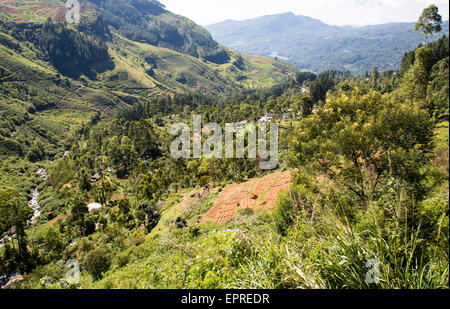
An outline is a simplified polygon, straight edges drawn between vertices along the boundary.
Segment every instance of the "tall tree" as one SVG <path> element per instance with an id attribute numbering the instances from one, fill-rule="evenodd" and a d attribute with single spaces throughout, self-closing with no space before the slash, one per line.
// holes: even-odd
<path id="1" fill-rule="evenodd" d="M 296 168 L 310 166 L 321 171 L 331 179 L 343 185 L 358 196 L 362 201 L 366 203 L 379 197 L 384 187 L 393 177 L 409 184 L 413 190 L 410 192 L 418 196 L 424 193 L 421 184 L 423 176 L 419 167 L 429 160 L 430 145 L 433 125 L 426 111 L 422 110 L 418 104 L 410 102 L 397 102 L 386 96 L 374 91 L 365 94 L 359 89 L 352 92 L 339 92 L 336 96 L 332 96 L 329 101 L 325 103 L 325 107 L 311 117 L 304 118 L 293 132 L 291 137 L 291 147 L 288 157 L 291 166 Z"/>
<path id="2" fill-rule="evenodd" d="M 372 71 L 371 76 L 372 81 L 372 85 L 374 89 L 377 89 L 378 85 L 378 82 L 380 75 L 378 71 L 378 68 L 375 66 Z"/>
<path id="3" fill-rule="evenodd" d="M 416 100 L 423 101 L 427 94 L 427 89 L 429 80 L 429 76 L 430 62 L 432 56 L 431 51 L 429 47 L 425 46 L 417 49 L 415 53 L 415 61 L 411 68 L 407 71 L 403 78 L 401 85 L 401 93 L 407 98 L 412 100 Z"/>
<path id="4" fill-rule="evenodd" d="M 437 6 L 433 4 L 426 8 L 424 10 L 418 21 L 415 26 L 414 30 L 417 31 L 422 30 L 426 37 L 435 33 L 442 31 L 442 17 L 439 13 L 439 10 Z"/>
<path id="5" fill-rule="evenodd" d="M 24 199 L 21 198 L 19 193 L 13 190 L 0 192 L 0 235 L 8 232 L 12 239 L 12 232 L 14 229 L 17 240 L 20 257 L 24 262 L 28 256 L 27 242 L 26 240 L 25 227 L 31 218 L 33 211 L 27 204 Z"/>

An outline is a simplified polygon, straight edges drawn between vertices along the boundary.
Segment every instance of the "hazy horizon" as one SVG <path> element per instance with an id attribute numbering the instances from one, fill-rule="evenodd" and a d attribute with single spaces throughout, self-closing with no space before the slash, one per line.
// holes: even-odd
<path id="1" fill-rule="evenodd" d="M 198 24 L 205 26 L 229 20 L 241 21 L 268 15 L 273 15 L 291 12 L 297 15 L 302 15 L 317 19 L 327 24 L 339 26 L 361 26 L 402 22 L 416 22 L 424 8 L 432 4 L 436 4 L 444 20 L 449 20 L 449 5 L 447 1 L 411 0 L 317 0 L 313 1 L 299 0 L 280 0 L 276 1 L 270 0 L 229 0 L 225 2 L 217 0 L 160 0 L 170 11 L 187 17 Z"/>
<path id="2" fill-rule="evenodd" d="M 326 24 L 333 26 L 344 27 L 359 27 L 372 26 L 384 24 L 397 23 L 415 23 L 416 21 L 417 20 L 409 21 L 391 21 L 375 24 L 354 25 L 350 24 L 344 24 L 340 25 L 334 24 L 330 24 L 318 18 L 313 17 L 301 14 L 294 14 L 296 13 L 289 11 L 285 11 L 287 12 L 283 12 L 274 14 L 268 14 L 255 17 L 251 18 L 236 20 L 238 19 L 227 19 L 220 21 L 216 23 L 208 24 L 201 24 L 201 26 L 207 27 L 216 24 L 218 24 L 229 21 L 237 22 L 255 19 L 263 17 L 281 15 L 291 13 L 295 15 L 296 16 L 303 16 L 315 19 L 325 23 Z M 449 18 L 444 18 L 443 16 L 443 22 L 445 22 L 449 21 Z"/>

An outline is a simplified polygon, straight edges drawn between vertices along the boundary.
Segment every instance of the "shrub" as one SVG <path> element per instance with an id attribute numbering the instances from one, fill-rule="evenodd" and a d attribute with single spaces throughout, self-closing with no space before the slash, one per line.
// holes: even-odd
<path id="1" fill-rule="evenodd" d="M 104 272 L 110 269 L 111 261 L 109 252 L 105 249 L 99 248 L 87 254 L 84 259 L 83 264 L 84 268 L 91 274 L 94 280 L 98 280 L 102 278 Z"/>

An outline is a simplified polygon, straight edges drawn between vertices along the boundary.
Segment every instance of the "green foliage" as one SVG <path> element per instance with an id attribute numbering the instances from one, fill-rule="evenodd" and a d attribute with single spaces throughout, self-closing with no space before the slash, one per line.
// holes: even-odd
<path id="1" fill-rule="evenodd" d="M 417 23 L 414 28 L 415 32 L 421 29 L 425 35 L 429 35 L 440 32 L 442 29 L 442 16 L 438 13 L 439 9 L 436 5 L 430 5 L 429 7 L 425 8 Z"/>
<path id="2" fill-rule="evenodd" d="M 38 140 L 34 142 L 27 154 L 26 157 L 29 161 L 34 162 L 41 161 L 45 158 L 45 154 L 42 143 Z"/>
<path id="3" fill-rule="evenodd" d="M 87 231 L 89 231 L 89 224 L 86 224 L 85 218 L 89 211 L 84 197 L 79 194 L 72 196 L 66 203 L 65 209 L 70 209 L 69 223 L 73 225 L 75 228 L 79 229 L 78 231 L 79 235 L 86 235 L 91 234 Z"/>
<path id="4" fill-rule="evenodd" d="M 332 237 L 327 245 L 323 255 L 318 263 L 325 266 L 321 269 L 329 287 L 350 289 L 375 288 L 388 289 L 392 288 L 415 289 L 437 289 L 448 288 L 448 270 L 443 269 L 443 265 L 435 261 L 424 262 L 423 258 L 417 255 L 417 247 L 419 240 L 415 234 L 408 239 L 401 239 L 401 236 L 394 233 L 386 240 L 377 236 L 367 238 L 360 235 L 340 235 Z M 379 283 L 372 285 L 368 282 L 366 277 L 360 275 L 368 272 L 371 266 L 367 267 L 367 262 L 375 257 L 379 263 Z M 403 246 L 399 248 L 401 241 Z"/>
<path id="5" fill-rule="evenodd" d="M 145 227 L 148 232 L 152 231 L 157 225 L 161 217 L 161 211 L 158 207 L 155 202 L 151 202 L 149 203 L 145 202 L 141 202 L 141 203 L 136 211 L 135 216 L 143 223 Z"/>
<path id="6" fill-rule="evenodd" d="M 33 211 L 26 203 L 22 196 L 16 190 L 11 190 L 7 191 L 0 191 L 0 236 L 8 235 L 11 240 L 12 245 L 14 250 L 14 238 L 16 238 L 18 250 L 17 254 L 9 252 L 8 247 L 3 258 L 2 259 L 8 260 L 10 255 L 15 254 L 15 261 L 8 267 L 12 267 L 16 266 L 22 270 L 27 270 L 31 265 L 29 260 L 30 254 L 28 250 L 25 229 L 26 224 L 31 218 Z M 8 269 L 11 271 L 14 269 Z"/>
<path id="7" fill-rule="evenodd" d="M 0 187 L 0 230 L 4 245 L 0 247 L 0 273 L 18 269 L 28 272 L 21 288 L 448 288 L 448 121 L 448 41 L 446 37 L 406 54 L 400 74 L 375 68 L 364 76 L 352 77 L 347 71 L 328 71 L 318 75 L 302 71 L 293 79 L 267 89 L 253 89 L 235 93 L 234 79 L 251 86 L 245 71 L 256 69 L 246 59 L 261 61 L 259 69 L 289 71 L 281 62 L 251 56 L 245 59 L 210 42 L 200 35 L 197 41 L 183 32 L 189 23 L 168 13 L 160 3 L 153 1 L 124 1 L 94 0 L 102 12 L 87 10 L 78 26 L 47 23 L 45 35 L 58 53 L 71 44 L 83 54 L 91 43 L 107 44 L 117 67 L 109 71 L 76 79 L 55 75 L 54 67 L 48 64 L 36 44 L 42 25 L 0 23 L 1 57 L 0 114 Z M 193 114 L 201 114 L 203 122 L 234 123 L 245 120 L 254 123 L 266 113 L 282 115 L 288 112 L 297 116 L 291 119 L 274 119 L 280 126 L 280 166 L 292 167 L 292 186 L 281 193 L 273 213 L 265 212 L 264 207 L 240 208 L 229 224 L 199 223 L 200 218 L 210 209 L 224 186 L 264 174 L 253 159 L 174 159 L 170 157 L 168 128 L 174 123 L 191 121 Z M 36 185 L 39 190 L 40 218 L 35 225 L 27 225 L 31 212 L 24 198 Z M 68 259 L 81 261 L 82 271 L 80 284 L 68 286 L 64 278 Z M 196 89 L 198 80 L 206 80 L 213 94 L 189 93 L 161 96 L 175 90 Z M 371 259 L 379 262 L 379 283 L 367 282 Z M 155 41 L 160 47 L 127 40 L 123 36 Z M 47 180 L 40 179 L 35 170 L 45 166 L 49 176 Z M 207 61 L 202 61 L 161 47 L 183 50 Z M 55 31 L 67 34 L 72 43 L 54 38 Z M 89 213 L 87 204 L 99 201 L 104 206 Z M 114 119 L 110 118 L 115 108 L 126 106 Z M 202 31 L 193 26 L 190 33 Z M 56 159 L 51 165 L 45 159 Z"/>
<path id="8" fill-rule="evenodd" d="M 303 85 L 305 81 L 306 82 L 310 82 L 314 81 L 317 77 L 316 74 L 315 74 L 311 72 L 300 72 L 296 74 L 296 79 L 299 85 Z"/>
<path id="9" fill-rule="evenodd" d="M 413 63 L 405 73 L 401 85 L 400 94 L 403 98 L 407 98 L 422 102 L 423 106 L 427 108 L 431 115 L 435 117 L 436 121 L 444 120 L 448 119 L 448 69 L 449 39 L 445 36 L 438 41 L 416 49 L 413 59 Z"/>
<path id="10" fill-rule="evenodd" d="M 62 24 L 56 23 L 56 24 L 49 18 L 45 24 L 43 25 L 41 33 L 39 35 L 39 47 L 50 57 L 50 61 L 61 71 L 70 72 L 75 71 L 79 67 L 85 67 L 100 60 L 104 61 L 104 60 L 109 58 L 106 46 L 104 42 L 77 31 L 73 30 Z"/>
<path id="11" fill-rule="evenodd" d="M 294 206 L 289 196 L 289 192 L 285 191 L 280 194 L 276 207 L 273 214 L 278 233 L 282 235 L 286 235 L 289 228 L 293 225 L 295 218 L 298 214 L 298 210 L 294 209 Z"/>
<path id="12" fill-rule="evenodd" d="M 433 253 L 448 259 L 449 245 L 449 220 L 448 216 L 449 208 L 449 198 L 444 194 L 430 199 L 424 202 L 420 215 L 423 225 L 422 229 L 427 236 L 428 234 L 428 250 Z"/>
<path id="13" fill-rule="evenodd" d="M 239 231 L 229 231 L 211 232 L 208 237 L 200 242 L 197 241 L 191 245 L 179 247 L 180 253 L 176 256 L 179 261 L 177 268 L 178 277 L 179 279 L 178 286 L 185 288 L 204 288 L 208 289 L 217 288 L 226 288 L 232 281 L 233 276 L 238 274 L 240 265 L 245 257 L 252 255 L 251 246 L 246 235 Z"/>
<path id="14" fill-rule="evenodd" d="M 26 204 L 24 200 L 19 193 L 13 190 L 8 191 L 2 191 L 0 195 L 0 210 L 1 212 L 0 231 L 2 234 L 14 227 L 19 230 L 23 228 L 26 223 L 26 221 L 30 219 L 32 211 Z"/>
<path id="15" fill-rule="evenodd" d="M 405 93 L 405 94 L 409 99 L 424 100 L 426 96 L 428 87 L 430 61 L 431 61 L 431 50 L 425 47 L 422 47 L 416 50 L 415 61 L 413 65 L 405 75 L 403 79 L 402 89 Z"/>
<path id="16" fill-rule="evenodd" d="M 63 252 L 66 248 L 68 244 L 65 238 L 58 229 L 57 227 L 53 226 L 41 226 L 35 233 L 31 235 L 30 239 L 30 243 L 32 247 L 36 249 L 39 255 L 39 260 L 44 263 L 49 263 L 53 261 L 61 258 Z"/>
<path id="17" fill-rule="evenodd" d="M 110 268 L 111 262 L 108 251 L 100 248 L 101 249 L 96 249 L 88 253 L 84 258 L 83 262 L 83 266 L 92 276 L 94 280 L 98 280 L 102 278 L 104 272 L 105 272 Z"/>
<path id="18" fill-rule="evenodd" d="M 430 78 L 431 80 L 428 85 L 427 92 L 427 100 L 428 104 L 427 108 L 435 114 L 433 115 L 437 121 L 442 121 L 446 120 L 449 121 L 449 86 L 448 82 L 449 78 L 449 57 L 443 59 L 434 65 L 431 70 L 431 74 Z"/>
<path id="19" fill-rule="evenodd" d="M 100 6 L 106 22 L 112 25 L 119 33 L 132 40 L 171 49 L 180 52 L 185 53 L 197 58 L 203 58 L 214 63 L 221 64 L 229 62 L 230 58 L 228 52 L 218 45 L 212 38 L 210 34 L 200 27 L 195 25 L 185 18 L 172 14 L 165 10 L 163 5 L 157 1 L 149 1 L 141 0 L 137 1 L 123 0 L 118 1 L 106 0 L 100 1 L 92 1 Z"/>
<path id="20" fill-rule="evenodd" d="M 403 76 L 415 62 L 415 51 L 412 50 L 405 53 L 402 59 L 398 73 L 401 76 Z"/>
<path id="21" fill-rule="evenodd" d="M 310 88 L 311 97 L 314 103 L 317 104 L 320 102 L 324 102 L 328 91 L 333 89 L 337 81 L 337 78 L 345 76 L 349 76 L 349 72 L 330 71 L 326 71 L 318 75 L 317 79 L 311 83 Z"/>
<path id="22" fill-rule="evenodd" d="M 98 185 L 94 188 L 94 193 L 93 191 L 96 200 L 100 202 L 105 207 L 107 203 L 110 199 L 114 191 L 114 187 L 113 187 L 112 183 L 103 177 L 100 181 Z"/>
<path id="23" fill-rule="evenodd" d="M 327 174 L 330 178 L 340 182 L 357 195 L 361 200 L 366 202 L 377 197 L 383 191 L 379 191 L 391 177 L 398 177 L 416 187 L 417 194 L 421 194 L 420 183 L 422 176 L 417 167 L 429 161 L 428 153 L 432 134 L 432 124 L 428 119 L 427 114 L 416 104 L 408 102 L 404 103 L 398 103 L 375 92 L 364 94 L 357 90 L 348 93 L 340 93 L 335 97 L 330 97 L 330 101 L 315 115 L 303 120 L 293 136 L 290 162 L 292 167 L 298 167 L 309 164 Z"/>

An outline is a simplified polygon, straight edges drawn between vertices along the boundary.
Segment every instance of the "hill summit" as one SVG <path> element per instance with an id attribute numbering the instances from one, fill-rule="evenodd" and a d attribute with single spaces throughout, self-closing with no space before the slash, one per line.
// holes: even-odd
<path id="1" fill-rule="evenodd" d="M 341 70 L 347 70 L 353 73 L 363 73 L 371 70 L 375 66 L 382 70 L 397 70 L 399 66 L 404 53 L 415 48 L 424 41 L 424 36 L 419 32 L 414 32 L 414 23 L 395 23 L 358 27 L 346 26 L 342 27 L 329 25 L 317 19 L 288 12 L 281 14 L 264 16 L 242 21 L 228 21 L 206 26 L 216 40 L 220 43 L 239 52 L 250 53 L 266 56 L 276 57 L 289 62 L 300 68 L 319 72 L 332 69 Z M 447 20 L 443 25 L 443 33 L 432 36 L 433 41 L 449 31 L 449 24 Z"/>

